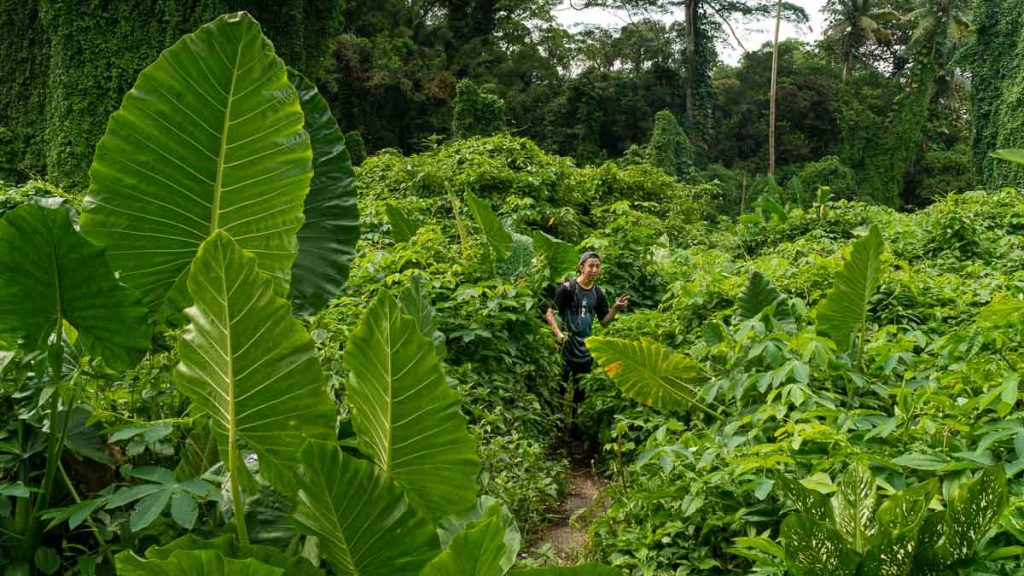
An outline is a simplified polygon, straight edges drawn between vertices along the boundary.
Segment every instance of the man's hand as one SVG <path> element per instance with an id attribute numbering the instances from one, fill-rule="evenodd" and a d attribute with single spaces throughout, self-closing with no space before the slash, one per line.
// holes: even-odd
<path id="1" fill-rule="evenodd" d="M 613 305 L 613 307 L 616 311 L 620 311 L 628 305 L 629 301 L 629 296 L 625 293 L 621 293 L 616 301 Z"/>
<path id="2" fill-rule="evenodd" d="M 566 340 L 566 336 L 563 332 L 559 331 L 559 332 L 555 333 L 555 336 L 556 340 L 560 343 L 565 341 Z"/>

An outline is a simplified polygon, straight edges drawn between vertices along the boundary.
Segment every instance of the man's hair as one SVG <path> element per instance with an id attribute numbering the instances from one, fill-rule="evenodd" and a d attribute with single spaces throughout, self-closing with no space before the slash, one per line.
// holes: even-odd
<path id="1" fill-rule="evenodd" d="M 592 251 L 587 251 L 582 254 L 578 263 L 578 267 L 582 267 L 585 262 L 590 259 L 596 259 L 600 260 L 599 256 L 596 252 Z"/>

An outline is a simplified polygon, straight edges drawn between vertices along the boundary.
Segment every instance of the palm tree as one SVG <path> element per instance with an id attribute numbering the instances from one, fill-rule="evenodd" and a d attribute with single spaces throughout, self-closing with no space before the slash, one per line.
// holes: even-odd
<path id="1" fill-rule="evenodd" d="M 908 21 L 914 22 L 916 26 L 907 47 L 909 52 L 920 54 L 927 50 L 929 62 L 936 66 L 942 63 L 936 61 L 937 52 L 944 48 L 943 44 L 955 45 L 971 27 L 966 12 L 969 8 L 969 2 L 962 0 L 923 0 L 920 7 L 902 18 Z"/>
<path id="2" fill-rule="evenodd" d="M 877 8 L 875 0 L 829 0 L 825 10 L 831 16 L 829 25 L 824 32 L 825 36 L 840 40 L 840 55 L 843 67 L 843 82 L 845 83 L 852 71 L 857 54 L 870 38 L 881 44 L 888 45 L 892 43 L 892 33 L 882 25 L 900 19 L 900 15 L 894 10 L 887 8 Z"/>

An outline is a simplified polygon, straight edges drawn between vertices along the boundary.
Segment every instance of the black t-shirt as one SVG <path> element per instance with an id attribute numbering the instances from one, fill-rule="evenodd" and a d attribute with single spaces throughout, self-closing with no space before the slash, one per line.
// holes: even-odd
<path id="1" fill-rule="evenodd" d="M 562 353 L 569 364 L 589 365 L 593 359 L 584 344 L 586 338 L 591 335 L 595 317 L 598 322 L 608 314 L 609 308 L 605 293 L 596 284 L 589 289 L 585 289 L 573 279 L 560 285 L 554 297 L 553 307 L 558 311 L 568 336 Z"/>

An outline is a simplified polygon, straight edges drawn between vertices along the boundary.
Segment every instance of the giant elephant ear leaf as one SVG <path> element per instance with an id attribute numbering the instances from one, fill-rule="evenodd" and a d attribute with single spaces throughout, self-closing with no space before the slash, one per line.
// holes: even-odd
<path id="1" fill-rule="evenodd" d="M 664 346 L 648 341 L 637 342 L 605 337 L 592 337 L 587 339 L 587 346 L 595 359 L 618 387 L 629 397 L 646 405 L 663 410 L 687 410 L 695 407 L 715 415 L 703 402 L 696 383 L 702 375 L 699 364 L 685 357 L 676 354 Z"/>
<path id="2" fill-rule="evenodd" d="M 510 573 L 515 576 L 623 576 L 622 572 L 614 568 L 601 564 L 588 564 L 584 565 L 561 567 L 556 567 L 534 568 L 520 570 L 516 570 Z"/>
<path id="3" fill-rule="evenodd" d="M 296 312 L 310 315 L 321 309 L 341 289 L 348 277 L 359 234 L 359 218 L 356 200 L 355 176 L 345 144 L 345 139 L 326 102 L 313 84 L 295 71 L 289 71 L 289 79 L 297 91 L 304 116 L 304 127 L 310 137 L 313 156 L 313 176 L 305 203 L 305 222 L 298 233 L 299 251 L 292 270 L 290 299 Z"/>
<path id="4" fill-rule="evenodd" d="M 781 297 L 780 293 L 773 287 L 765 276 L 760 271 L 752 270 L 747 283 L 737 299 L 735 317 L 740 321 L 753 318 Z"/>
<path id="5" fill-rule="evenodd" d="M 467 192 L 465 198 L 474 217 L 483 230 L 488 244 L 493 251 L 497 261 L 502 262 L 511 255 L 515 248 L 513 236 L 504 226 L 498 218 L 487 201 L 479 199 L 471 193 Z"/>
<path id="6" fill-rule="evenodd" d="M 202 242 L 216 230 L 228 231 L 241 247 L 257 256 L 259 269 L 273 278 L 277 294 L 287 294 L 290 271 L 298 249 L 296 234 L 303 221 L 303 203 L 312 177 L 310 140 L 303 128 L 303 115 L 295 89 L 290 85 L 284 66 L 254 20 L 244 12 L 221 17 L 177 42 L 141 73 L 119 110 L 111 116 L 105 134 L 98 144 L 90 172 L 91 186 L 83 205 L 82 230 L 89 239 L 108 248 L 108 258 L 124 283 L 140 291 L 147 306 L 158 309 L 164 301 L 187 302 L 184 283 L 190 266 Z"/>
<path id="7" fill-rule="evenodd" d="M 480 468 L 475 442 L 468 432 L 458 393 L 450 388 L 434 352 L 434 343 L 421 333 L 416 321 L 404 314 L 401 306 L 390 293 L 380 292 L 346 345 L 344 364 L 351 374 L 346 398 L 352 407 L 352 420 L 359 448 L 406 491 L 411 500 L 435 520 L 471 507 L 476 500 L 476 476 Z"/>
<path id="8" fill-rule="evenodd" d="M 411 505 L 397 484 L 375 465 L 342 452 L 338 447 L 324 442 L 310 441 L 301 449 L 298 479 L 299 486 L 294 517 L 302 532 L 318 537 L 321 551 L 337 575 L 344 576 L 415 576 L 440 551 L 438 538 L 430 521 Z"/>
<path id="9" fill-rule="evenodd" d="M 226 557 L 216 550 L 177 550 L 164 559 L 156 559 L 144 560 L 127 551 L 117 555 L 115 560 L 118 574 L 122 576 L 180 576 L 184 574 L 210 576 L 283 576 L 288 573 L 283 569 L 267 565 L 252 558 L 242 560 Z"/>
<path id="10" fill-rule="evenodd" d="M 335 412 L 334 403 L 327 394 L 312 340 L 299 321 L 292 318 L 288 302 L 273 293 L 271 280 L 257 270 L 256 257 L 240 249 L 226 233 L 218 232 L 203 244 L 189 274 L 188 285 L 194 305 L 185 311 L 190 323 L 182 333 L 178 343 L 181 360 L 175 371 L 176 384 L 196 405 L 211 416 L 211 427 L 225 462 L 237 456 L 240 443 L 244 443 L 258 454 L 261 469 L 278 489 L 286 492 L 293 483 L 292 471 L 297 462 L 298 451 L 306 438 L 334 439 Z"/>
<path id="11" fill-rule="evenodd" d="M 151 344 L 146 310 L 140 303 L 139 295 L 118 282 L 103 255 L 103 251 L 75 231 L 66 207 L 47 208 L 34 204 L 26 204 L 6 214 L 0 222 L 0 334 L 24 339 L 28 347 L 37 348 L 44 344 L 60 323 L 66 321 L 77 330 L 79 340 L 90 353 L 101 356 L 113 367 L 126 368 L 138 361 Z"/>
<path id="12" fill-rule="evenodd" d="M 579 257 L 575 248 L 569 244 L 536 230 L 533 234 L 534 245 L 537 251 L 544 256 L 548 267 L 548 280 L 553 283 L 558 282 L 575 269 Z"/>
<path id="13" fill-rule="evenodd" d="M 502 560 L 507 552 L 507 546 L 503 540 L 505 529 L 498 518 L 486 518 L 456 535 L 447 549 L 430 562 L 421 573 L 421 576 L 500 576 L 508 570 L 502 566 Z"/>
<path id="14" fill-rule="evenodd" d="M 872 225 L 867 236 L 854 242 L 850 257 L 836 277 L 834 288 L 827 296 L 817 314 L 817 326 L 819 331 L 827 335 L 842 349 L 850 349 L 855 332 L 866 324 L 868 301 L 877 289 L 880 281 L 880 258 L 884 248 L 884 242 L 877 225 Z"/>

